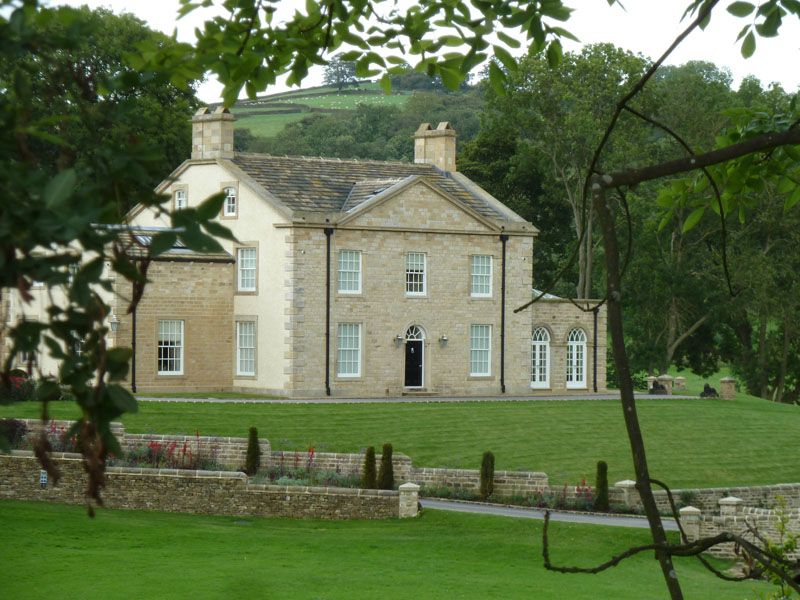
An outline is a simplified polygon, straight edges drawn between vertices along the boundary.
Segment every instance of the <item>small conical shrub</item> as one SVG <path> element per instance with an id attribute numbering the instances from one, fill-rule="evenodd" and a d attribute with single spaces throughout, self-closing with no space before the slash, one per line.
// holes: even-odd
<path id="1" fill-rule="evenodd" d="M 394 481 L 392 459 L 392 445 L 389 443 L 385 443 L 382 448 L 382 456 L 378 476 L 378 489 L 389 490 L 394 489 Z"/>
<path id="2" fill-rule="evenodd" d="M 598 511 L 609 511 L 609 493 L 608 488 L 607 465 L 606 461 L 598 461 L 597 466 L 596 488 L 594 502 L 594 509 Z"/>
<path id="3" fill-rule="evenodd" d="M 364 460 L 363 470 L 360 485 L 362 489 L 377 489 L 375 447 L 370 445 L 366 450 Z"/>
<path id="4" fill-rule="evenodd" d="M 495 462 L 495 458 L 492 452 L 488 451 L 483 454 L 480 473 L 480 486 L 479 493 L 481 497 L 485 499 L 492 495 L 493 491 L 494 468 Z"/>
<path id="5" fill-rule="evenodd" d="M 252 476 L 256 474 L 260 465 L 261 450 L 259 444 L 257 428 L 255 427 L 250 427 L 246 454 L 245 471 L 248 475 Z"/>

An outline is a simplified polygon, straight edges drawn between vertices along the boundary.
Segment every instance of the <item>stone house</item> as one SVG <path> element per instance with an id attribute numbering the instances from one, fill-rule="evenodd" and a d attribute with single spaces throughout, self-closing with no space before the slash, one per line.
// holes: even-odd
<path id="1" fill-rule="evenodd" d="M 118 326 L 113 343 L 135 347 L 135 365 L 129 381 L 135 391 L 235 391 L 291 396 L 502 395 L 605 392 L 606 309 L 585 313 L 566 300 L 546 298 L 519 312 L 513 312 L 532 298 L 533 248 L 538 230 L 455 169 L 455 133 L 448 123 L 420 126 L 415 135 L 415 163 L 404 163 L 261 155 L 233 152 L 233 116 L 225 109 L 201 109 L 193 118 L 193 154 L 156 188 L 170 197 L 172 210 L 190 207 L 221 191 L 227 195 L 218 221 L 230 228 L 238 241 L 219 240 L 226 252 L 205 256 L 176 247 L 149 266 L 149 284 L 134 315 L 124 314 L 130 292 L 120 288 L 112 304 Z M 127 217 L 132 232 L 145 245 L 150 234 L 170 225 L 168 216 L 137 206 Z"/>

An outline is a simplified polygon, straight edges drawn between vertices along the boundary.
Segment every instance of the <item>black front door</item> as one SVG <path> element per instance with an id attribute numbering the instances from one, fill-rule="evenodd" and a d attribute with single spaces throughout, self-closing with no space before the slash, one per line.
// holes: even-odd
<path id="1" fill-rule="evenodd" d="M 419 340 L 410 340 L 406 342 L 405 371 L 405 387 L 422 387 L 423 363 L 423 341 Z"/>

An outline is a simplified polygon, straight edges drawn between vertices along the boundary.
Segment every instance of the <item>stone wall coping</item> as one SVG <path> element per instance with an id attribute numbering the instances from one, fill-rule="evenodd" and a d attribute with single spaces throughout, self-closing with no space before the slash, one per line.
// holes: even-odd
<path id="1" fill-rule="evenodd" d="M 680 509 L 679 512 L 681 516 L 698 516 L 702 514 L 702 511 L 698 508 L 691 506 L 687 506 Z"/>
<path id="2" fill-rule="evenodd" d="M 740 498 L 732 496 L 728 496 L 719 500 L 718 504 L 722 505 L 731 506 L 737 506 L 743 503 L 743 500 Z"/>
<path id="3" fill-rule="evenodd" d="M 411 492 L 418 491 L 420 490 L 420 486 L 416 484 L 409 482 L 408 482 L 399 486 L 399 491 L 406 492 Z"/>
<path id="4" fill-rule="evenodd" d="M 619 488 L 626 489 L 635 487 L 636 483 L 634 480 L 633 480 L 627 479 L 629 480 L 623 480 L 615 483 L 614 486 Z"/>

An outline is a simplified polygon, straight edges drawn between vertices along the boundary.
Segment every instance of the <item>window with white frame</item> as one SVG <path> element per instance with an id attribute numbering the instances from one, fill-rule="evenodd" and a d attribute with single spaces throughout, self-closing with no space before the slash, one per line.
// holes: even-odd
<path id="1" fill-rule="evenodd" d="M 574 328 L 569 332 L 567 344 L 566 369 L 566 388 L 581 388 L 586 387 L 586 370 L 585 366 L 586 358 L 586 334 L 581 328 Z"/>
<path id="2" fill-rule="evenodd" d="M 241 321 L 236 323 L 237 329 L 237 358 L 236 362 L 237 366 L 237 375 L 251 376 L 255 374 L 256 370 L 255 353 L 255 346 L 256 330 L 254 321 Z"/>
<path id="3" fill-rule="evenodd" d="M 179 210 L 187 208 L 187 193 L 185 189 L 179 189 L 174 192 L 174 210 Z"/>
<path id="4" fill-rule="evenodd" d="M 534 329 L 531 339 L 531 388 L 549 388 L 549 355 L 550 335 L 546 328 L 542 327 L 538 327 Z"/>
<path id="5" fill-rule="evenodd" d="M 338 256 L 338 292 L 346 294 L 355 294 L 361 292 L 361 251 L 341 250 Z"/>
<path id="6" fill-rule="evenodd" d="M 183 374 L 183 344 L 184 322 L 181 320 L 158 320 L 158 329 L 157 364 L 158 374 L 175 375 Z"/>
<path id="7" fill-rule="evenodd" d="M 21 366 L 26 369 L 29 367 L 35 367 L 37 364 L 37 356 L 36 351 L 20 351 L 18 355 L 18 361 Z"/>
<path id="8" fill-rule="evenodd" d="M 407 295 L 424 295 L 426 291 L 426 276 L 425 278 L 426 256 L 424 253 L 408 253 L 406 257 L 406 274 L 405 283 Z"/>
<path id="9" fill-rule="evenodd" d="M 238 291 L 256 291 L 256 278 L 257 252 L 257 248 L 240 248 L 237 250 L 238 278 L 238 282 L 237 287 Z"/>
<path id="10" fill-rule="evenodd" d="M 339 377 L 358 377 L 361 375 L 360 368 L 361 346 L 360 339 L 361 329 L 361 325 L 357 323 L 338 323 L 337 346 L 337 373 Z"/>
<path id="11" fill-rule="evenodd" d="M 470 376 L 489 376 L 491 373 L 490 367 L 491 351 L 491 325 L 472 325 L 470 333 Z"/>
<path id="12" fill-rule="evenodd" d="M 474 297 L 490 297 L 492 294 L 492 257 L 488 255 L 474 255 L 471 257 L 470 280 L 470 294 Z"/>
<path id="13" fill-rule="evenodd" d="M 233 187 L 225 187 L 224 191 L 226 195 L 225 199 L 224 204 L 223 216 L 235 216 L 237 211 L 237 202 L 236 189 Z"/>

